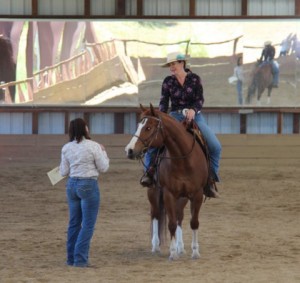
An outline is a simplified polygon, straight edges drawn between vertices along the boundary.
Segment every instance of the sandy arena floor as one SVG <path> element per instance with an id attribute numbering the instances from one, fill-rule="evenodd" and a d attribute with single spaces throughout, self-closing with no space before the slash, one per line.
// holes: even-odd
<path id="1" fill-rule="evenodd" d="M 25 163 L 11 159 L 1 165 L 0 185 L 1 189 L 0 206 L 1 231 L 0 236 L 1 255 L 0 260 L 0 282 L 7 283 L 14 282 L 82 282 L 86 283 L 99 282 L 173 282 L 237 283 L 241 282 L 292 283 L 300 282 L 299 264 L 300 260 L 300 202 L 299 183 L 300 159 L 284 160 L 228 159 L 222 160 L 221 169 L 222 183 L 219 188 L 223 198 L 209 200 L 201 207 L 199 236 L 201 252 L 201 260 L 191 260 L 191 232 L 189 228 L 189 213 L 187 207 L 184 224 L 184 240 L 187 253 L 177 261 L 172 262 L 168 261 L 168 245 L 162 247 L 161 255 L 151 255 L 149 208 L 145 189 L 138 184 L 142 166 L 137 162 L 124 159 L 112 160 L 109 172 L 101 176 L 101 209 L 91 247 L 90 259 L 94 268 L 82 269 L 65 266 L 65 241 L 68 214 L 64 186 L 64 181 L 52 187 L 45 173 L 57 165 L 53 160 L 48 162 Z"/>

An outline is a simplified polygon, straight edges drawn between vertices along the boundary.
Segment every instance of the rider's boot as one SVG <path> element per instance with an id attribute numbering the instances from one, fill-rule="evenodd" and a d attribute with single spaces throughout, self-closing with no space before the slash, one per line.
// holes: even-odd
<path id="1" fill-rule="evenodd" d="M 144 174 L 141 179 L 140 182 L 140 184 L 144 187 L 150 187 L 154 182 L 154 168 L 152 167 L 150 167 Z"/>
<path id="2" fill-rule="evenodd" d="M 218 192 L 218 191 L 215 181 L 212 180 L 211 182 L 208 182 L 204 189 L 204 195 L 208 198 L 219 198 L 220 196 Z"/>
<path id="3" fill-rule="evenodd" d="M 219 182 L 219 178 L 217 174 L 212 170 L 210 173 L 209 181 L 208 182 L 204 189 L 204 195 L 209 198 L 219 198 L 220 196 L 218 192 L 217 185 L 216 187 L 216 182 Z"/>

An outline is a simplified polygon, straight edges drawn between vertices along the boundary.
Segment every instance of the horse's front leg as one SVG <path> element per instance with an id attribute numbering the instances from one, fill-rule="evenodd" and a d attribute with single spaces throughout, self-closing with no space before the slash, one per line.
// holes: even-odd
<path id="1" fill-rule="evenodd" d="M 192 259 L 196 259 L 200 258 L 199 245 L 198 240 L 199 216 L 199 214 L 203 199 L 203 193 L 199 191 L 195 196 L 191 202 L 191 217 L 190 226 L 192 230 L 192 241 L 191 245 L 192 251 Z"/>
<path id="2" fill-rule="evenodd" d="M 152 220 L 152 253 L 160 252 L 160 248 L 159 231 L 159 227 L 158 220 L 154 218 Z"/>
<path id="3" fill-rule="evenodd" d="M 151 207 L 152 233 L 152 242 L 151 240 L 152 246 L 152 253 L 160 252 L 160 247 L 159 228 L 159 221 L 160 217 L 159 204 L 159 195 L 158 191 L 154 188 L 148 188 L 148 199 L 150 203 Z"/>
<path id="4" fill-rule="evenodd" d="M 191 258 L 194 259 L 199 259 L 200 257 L 199 245 L 198 240 L 198 229 L 194 229 L 196 230 L 192 230 L 192 241 L 191 246 L 192 250 L 192 254 Z"/>
<path id="5" fill-rule="evenodd" d="M 181 199 L 177 200 L 176 207 L 177 220 L 176 239 L 177 253 L 180 255 L 185 253 L 184 245 L 183 236 L 182 224 L 184 216 L 184 209 L 188 201 L 188 199 L 186 198 L 179 198 Z"/>
<path id="6" fill-rule="evenodd" d="M 176 201 L 172 195 L 171 193 L 166 190 L 164 192 L 164 202 L 168 217 L 168 227 L 170 234 L 171 238 L 170 249 L 170 253 L 169 260 L 175 260 L 179 257 L 177 252 L 176 239 L 175 235 L 177 226 L 176 209 Z"/>
<path id="7" fill-rule="evenodd" d="M 184 246 L 183 237 L 182 227 L 179 225 L 177 225 L 176 234 L 176 244 L 177 252 L 180 256 L 180 254 L 184 254 L 185 252 Z"/>

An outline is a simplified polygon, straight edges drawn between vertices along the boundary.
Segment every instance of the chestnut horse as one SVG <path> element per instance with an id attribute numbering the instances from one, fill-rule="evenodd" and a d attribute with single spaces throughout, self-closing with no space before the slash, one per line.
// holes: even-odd
<path id="1" fill-rule="evenodd" d="M 191 216 L 190 225 L 192 232 L 192 258 L 196 259 L 200 257 L 198 240 L 199 214 L 204 195 L 203 191 L 208 182 L 209 174 L 209 163 L 206 155 L 199 144 L 196 140 L 194 135 L 187 131 L 185 126 L 167 114 L 156 110 L 150 105 L 150 109 L 146 109 L 141 105 L 142 112 L 140 121 L 136 132 L 125 149 L 128 159 L 141 159 L 149 146 L 160 148 L 164 146 L 164 150 L 159 159 L 157 170 L 157 180 L 156 185 L 148 189 L 148 197 L 151 207 L 152 233 L 152 253 L 160 252 L 160 242 L 166 223 L 165 218 L 167 213 L 168 221 L 168 227 L 171 238 L 169 259 L 173 260 L 178 258 L 180 254 L 184 253 L 184 246 L 182 234 L 182 222 L 184 213 L 184 209 L 189 199 Z"/>
<path id="2" fill-rule="evenodd" d="M 268 98 L 267 103 L 270 104 L 271 98 L 273 76 L 272 71 L 272 65 L 269 63 L 265 63 L 261 65 L 259 61 L 258 61 L 255 66 L 252 76 L 253 76 L 250 82 L 250 84 L 248 88 L 248 94 L 246 99 L 246 103 L 250 105 L 252 98 L 255 94 L 257 91 L 257 99 L 256 103 L 259 107 L 261 105 L 261 101 L 260 101 L 262 94 L 265 90 L 267 87 L 268 91 Z"/>

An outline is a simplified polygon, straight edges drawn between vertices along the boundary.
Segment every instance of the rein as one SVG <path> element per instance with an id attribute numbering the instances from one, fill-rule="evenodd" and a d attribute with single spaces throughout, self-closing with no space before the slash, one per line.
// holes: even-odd
<path id="1" fill-rule="evenodd" d="M 143 140 L 139 136 L 135 135 L 134 136 L 138 138 L 143 144 L 145 147 L 144 151 L 145 151 L 150 147 L 153 140 L 157 138 L 158 132 L 161 131 L 163 136 L 165 136 L 165 134 L 163 130 L 163 124 L 160 116 L 159 118 L 152 116 L 146 116 L 140 121 L 142 121 L 147 118 L 152 119 L 154 119 L 158 121 L 158 125 L 155 132 L 152 133 L 148 138 Z M 193 143 L 190 151 L 186 154 L 181 156 L 165 157 L 159 156 L 159 164 L 162 159 L 171 159 L 169 160 L 176 159 L 184 159 L 190 156 L 195 146 L 196 140 L 195 133 L 193 133 Z M 147 147 L 146 143 L 151 137 L 152 139 L 148 146 Z M 155 134 L 155 138 L 154 136 Z"/>
<path id="2" fill-rule="evenodd" d="M 144 153 L 151 145 L 153 140 L 157 138 L 158 133 L 161 129 L 162 132 L 162 122 L 160 116 L 159 118 L 151 116 L 144 116 L 140 121 L 140 123 L 144 120 L 148 118 L 154 119 L 158 121 L 158 126 L 157 126 L 155 131 L 146 139 L 142 139 L 140 136 L 134 135 L 133 136 L 135 137 L 143 143 L 144 147 Z M 151 139 L 149 145 L 145 144 Z"/>

